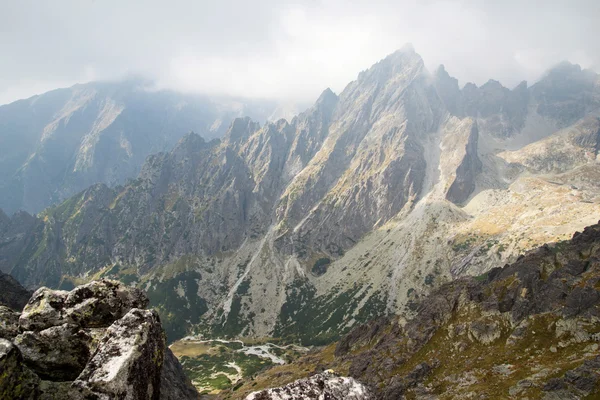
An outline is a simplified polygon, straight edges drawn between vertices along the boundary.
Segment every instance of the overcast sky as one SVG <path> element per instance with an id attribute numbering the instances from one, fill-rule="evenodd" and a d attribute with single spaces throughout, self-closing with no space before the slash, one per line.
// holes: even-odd
<path id="1" fill-rule="evenodd" d="M 565 59 L 599 71 L 600 61 L 600 0 L 556 0 L 534 1 L 521 0 L 407 1 L 360 0 L 352 1 L 330 0 L 197 0 L 193 1 L 161 0 L 0 0 L 0 104 L 53 89 L 91 80 L 117 79 L 130 75 L 141 75 L 156 81 L 158 86 L 187 91 L 280 99 L 288 101 L 313 101 L 326 86 L 339 93 L 358 73 L 406 43 L 412 43 L 431 71 L 440 63 L 463 84 L 470 80 L 480 85 L 492 77 L 510 88 L 522 80 L 535 81 L 547 68 Z"/>

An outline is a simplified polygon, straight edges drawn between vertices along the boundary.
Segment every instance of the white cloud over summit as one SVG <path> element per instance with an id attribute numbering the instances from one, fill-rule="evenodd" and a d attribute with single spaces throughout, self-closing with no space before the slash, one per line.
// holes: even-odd
<path id="1" fill-rule="evenodd" d="M 407 43 L 412 43 L 431 70 L 441 64 L 463 84 L 470 80 L 480 85 L 492 77 L 510 87 L 522 80 L 534 81 L 549 67 L 563 60 L 579 63 L 584 67 L 597 69 L 600 65 L 600 47 L 597 43 L 600 32 L 600 3 L 596 0 L 500 1 L 490 0 L 435 1 L 339 0 L 266 0 L 255 2 L 236 0 L 207 1 L 109 0 L 58 0 L 45 2 L 23 0 L 0 2 L 0 47 L 2 54 L 0 65 L 0 104 L 62 86 L 97 79 L 117 79 L 134 74 L 155 80 L 159 86 L 178 90 L 241 96 L 275 98 L 290 101 L 313 101 L 326 86 L 338 92 L 362 70 Z"/>

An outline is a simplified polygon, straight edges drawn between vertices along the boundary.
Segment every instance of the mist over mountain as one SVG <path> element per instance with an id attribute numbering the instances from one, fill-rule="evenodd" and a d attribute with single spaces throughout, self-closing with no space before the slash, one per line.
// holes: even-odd
<path id="1" fill-rule="evenodd" d="M 184 134 L 193 131 L 209 139 L 221 137 L 234 118 L 248 115 L 262 122 L 282 112 L 278 103 L 266 101 L 182 94 L 164 90 L 150 90 L 146 81 L 139 79 L 125 81 L 88 83 L 65 89 L 59 89 L 0 107 L 0 206 L 8 215 L 20 209 L 35 213 L 61 201 L 91 185 L 100 182 L 114 186 L 136 176 L 148 155 L 171 149 Z"/>

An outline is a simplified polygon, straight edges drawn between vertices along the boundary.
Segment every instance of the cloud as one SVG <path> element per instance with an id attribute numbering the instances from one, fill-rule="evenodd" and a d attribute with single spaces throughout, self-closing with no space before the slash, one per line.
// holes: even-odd
<path id="1" fill-rule="evenodd" d="M 352 1 L 330 0 L 263 0 L 255 3 L 242 0 L 199 1 L 118 0 L 59 0 L 48 2 L 22 0 L 0 4 L 0 47 L 3 51 L 3 61 L 0 65 L 0 104 L 60 86 L 97 79 L 117 79 L 134 73 L 156 80 L 158 86 L 178 90 L 312 102 L 326 86 L 338 92 L 361 71 L 409 41 L 431 69 L 442 63 L 463 84 L 470 80 L 480 85 L 492 77 L 510 87 L 522 80 L 534 81 L 550 66 L 565 59 L 593 68 L 600 66 L 600 51 L 597 42 L 600 32 L 600 4 L 597 0 L 497 1 L 493 0 L 421 1 L 356 0 Z"/>

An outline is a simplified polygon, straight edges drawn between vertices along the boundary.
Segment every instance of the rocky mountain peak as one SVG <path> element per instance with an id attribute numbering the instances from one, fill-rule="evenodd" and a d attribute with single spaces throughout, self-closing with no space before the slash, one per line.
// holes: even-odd
<path id="1" fill-rule="evenodd" d="M 446 70 L 444 65 L 440 65 L 436 70 L 433 76 L 434 84 L 439 95 L 443 102 L 444 102 L 450 113 L 454 115 L 462 115 L 462 105 L 461 92 L 458 80 L 450 75 Z"/>
<path id="2" fill-rule="evenodd" d="M 234 119 L 224 137 L 224 141 L 232 144 L 238 142 L 248 139 L 251 135 L 260 129 L 260 124 L 254 121 L 248 117 Z"/>
<path id="3" fill-rule="evenodd" d="M 338 101 L 338 97 L 330 88 L 326 88 L 321 94 L 315 103 L 314 107 L 322 109 L 332 109 Z"/>
<path id="4" fill-rule="evenodd" d="M 196 151 L 201 148 L 205 146 L 206 142 L 203 137 L 196 133 L 192 131 L 190 131 L 179 140 L 175 148 L 178 149 L 186 149 L 189 151 Z"/>
<path id="5" fill-rule="evenodd" d="M 86 83 L 63 89 L 59 89 L 22 101 L 0 106 L 0 170 L 4 172 L 0 177 L 0 207 L 10 214 L 19 209 L 38 212 L 79 192 L 94 183 L 103 182 L 110 186 L 121 184 L 136 176 L 149 155 L 171 150 L 182 136 L 191 130 L 208 139 L 221 138 L 234 118 L 248 116 L 263 122 L 277 105 L 270 102 L 177 93 L 167 90 L 147 90 L 148 83 L 136 78 L 122 81 Z"/>
<path id="6" fill-rule="evenodd" d="M 549 69 L 544 76 L 552 78 L 557 78 L 561 77 L 563 78 L 571 76 L 578 75 L 583 71 L 580 65 L 572 63 L 566 60 L 563 60 Z"/>
<path id="7" fill-rule="evenodd" d="M 358 77 L 358 82 L 371 81 L 377 82 L 382 84 L 388 81 L 402 78 L 406 80 L 410 80 L 425 70 L 424 62 L 420 55 L 416 52 L 412 46 L 405 46 L 384 58 L 367 70 L 360 73 Z"/>
<path id="8" fill-rule="evenodd" d="M 526 91 L 528 88 L 528 84 L 526 80 L 523 80 L 512 90 L 518 92 Z"/>
<path id="9" fill-rule="evenodd" d="M 598 74 L 590 70 L 581 69 L 579 65 L 568 62 L 563 62 L 548 71 L 544 77 L 531 87 L 531 91 L 538 104 L 537 110 L 539 114 L 554 120 L 558 127 L 565 127 L 584 117 L 587 113 L 600 111 L 600 79 Z"/>
<path id="10" fill-rule="evenodd" d="M 575 93 L 582 90 L 591 91 L 598 91 L 597 87 L 599 75 L 592 70 L 582 69 L 580 65 L 571 63 L 567 61 L 563 61 L 547 71 L 546 73 L 533 87 L 538 94 L 544 93 L 551 94 L 560 94 Z"/>

